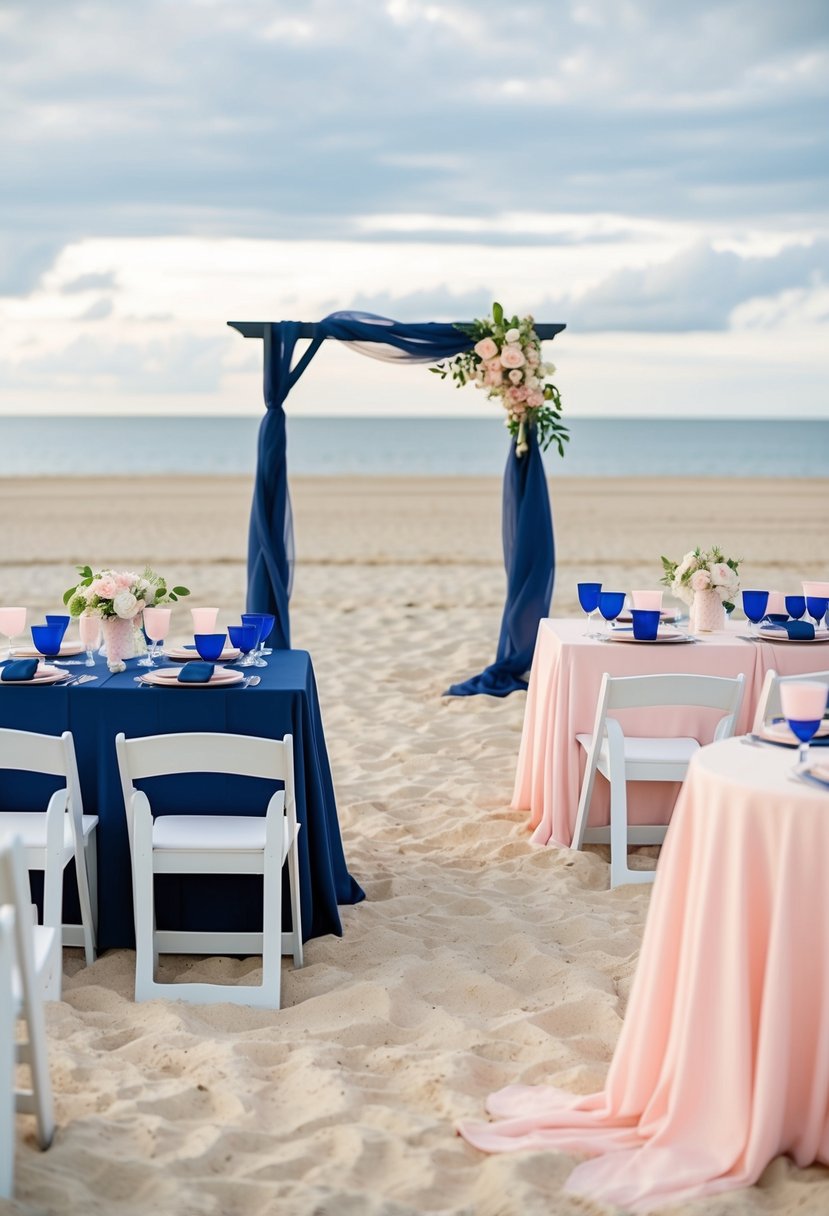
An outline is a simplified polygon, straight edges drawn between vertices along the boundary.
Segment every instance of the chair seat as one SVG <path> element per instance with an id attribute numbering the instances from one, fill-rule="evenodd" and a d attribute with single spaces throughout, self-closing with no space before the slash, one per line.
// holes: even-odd
<path id="1" fill-rule="evenodd" d="M 211 850 L 231 852 L 263 851 L 265 844 L 266 822 L 265 817 L 206 815 L 163 815 L 154 820 L 152 832 L 153 850 Z"/>
<path id="2" fill-rule="evenodd" d="M 42 812 L 1 812 L 0 817 L 0 831 L 19 836 L 25 849 L 42 849 L 46 847 L 46 814 Z M 63 848 L 71 850 L 74 846 L 70 816 L 64 815 Z M 82 815 L 82 827 L 84 839 L 97 827 L 98 816 Z"/>
<path id="3" fill-rule="evenodd" d="M 674 765 L 687 767 L 694 753 L 699 750 L 700 744 L 696 739 L 684 737 L 634 737 L 624 736 L 624 753 L 626 765 L 646 766 L 650 764 L 657 766 Z M 599 770 L 606 776 L 609 762 L 607 740 L 603 739 L 597 761 Z M 588 752 L 592 744 L 592 735 L 579 734 L 576 740 Z"/>

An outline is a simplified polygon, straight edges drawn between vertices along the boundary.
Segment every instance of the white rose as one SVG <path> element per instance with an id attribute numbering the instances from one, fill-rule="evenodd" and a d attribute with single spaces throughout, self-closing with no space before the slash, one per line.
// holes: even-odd
<path id="1" fill-rule="evenodd" d="M 514 385 L 520 384 L 522 380 L 522 373 L 520 369 L 514 369 L 509 372 L 509 380 Z"/>
<path id="2" fill-rule="evenodd" d="M 671 585 L 671 593 L 688 605 L 693 602 L 693 593 L 687 585 L 681 582 L 676 577 Z"/>
<path id="3" fill-rule="evenodd" d="M 507 329 L 505 336 L 505 341 L 508 343 L 517 343 L 520 339 L 520 330 L 516 328 Z"/>
<path id="4" fill-rule="evenodd" d="M 138 610 L 139 604 L 135 595 L 131 591 L 122 590 L 116 594 L 113 600 L 113 608 L 116 615 L 123 619 L 132 619 L 136 614 Z"/>

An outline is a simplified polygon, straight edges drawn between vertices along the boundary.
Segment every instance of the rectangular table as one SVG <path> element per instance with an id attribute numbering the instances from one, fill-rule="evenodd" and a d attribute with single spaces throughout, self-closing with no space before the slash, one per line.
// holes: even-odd
<path id="1" fill-rule="evenodd" d="M 98 863 L 99 949 L 134 945 L 131 872 L 127 828 L 114 744 L 117 732 L 132 737 L 189 731 L 222 732 L 276 738 L 290 732 L 294 740 L 300 882 L 304 938 L 342 932 L 338 904 L 353 904 L 365 898 L 362 889 L 349 874 L 345 862 L 313 668 L 307 651 L 275 651 L 265 668 L 257 669 L 261 684 L 245 688 L 145 688 L 133 680 L 143 670 L 130 660 L 124 673 L 110 674 L 103 660 L 97 659 L 94 673 L 85 667 L 69 667 L 71 674 L 92 673 L 99 679 L 83 686 L 0 686 L 0 726 L 56 734 L 70 729 L 75 741 L 85 813 L 98 815 Z M 261 930 L 261 878 L 239 876 L 163 876 L 157 880 L 159 927 Z M 252 779 L 199 775 L 156 779 L 144 784 L 156 813 L 263 813 L 273 784 Z M 0 809 L 44 810 L 51 782 L 47 777 L 0 773 Z M 291 924 L 287 882 L 283 887 L 285 925 Z"/>
<path id="2" fill-rule="evenodd" d="M 748 626 L 732 624 L 724 631 L 699 636 L 695 644 L 643 645 L 599 641 L 586 637 L 584 620 L 545 620 L 540 621 L 529 684 L 512 807 L 531 811 L 532 843 L 570 846 L 574 827 L 585 757 L 575 735 L 592 732 L 599 689 L 604 671 L 613 676 L 682 673 L 745 677 L 745 695 L 737 731 L 749 729 L 766 672 L 771 668 L 784 675 L 829 669 L 829 643 L 747 641 L 739 636 Z M 682 708 L 624 711 L 618 715 L 625 729 L 633 736 L 671 734 L 693 736 L 703 743 L 710 742 L 719 715 L 717 711 Z M 630 823 L 668 823 L 680 786 L 676 783 L 629 783 L 628 806 Z M 590 827 L 606 826 L 610 817 L 606 782 L 598 780 L 591 806 Z"/>

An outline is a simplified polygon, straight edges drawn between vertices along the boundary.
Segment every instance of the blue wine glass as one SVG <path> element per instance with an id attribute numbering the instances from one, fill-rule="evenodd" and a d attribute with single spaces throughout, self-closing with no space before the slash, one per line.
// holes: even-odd
<path id="1" fill-rule="evenodd" d="M 810 741 L 820 727 L 827 704 L 827 688 L 825 684 L 811 681 L 783 681 L 780 686 L 781 707 L 785 718 L 790 729 L 799 741 L 798 767 L 804 767 L 807 761 Z"/>
<path id="2" fill-rule="evenodd" d="M 254 665 L 255 661 L 252 654 L 258 644 L 259 630 L 257 625 L 252 624 L 234 625 L 229 626 L 227 631 L 232 645 L 238 648 L 244 657 L 238 666 L 245 667 Z"/>
<path id="3" fill-rule="evenodd" d="M 265 645 L 269 638 L 275 624 L 276 617 L 272 614 L 260 614 L 264 619 L 265 623 L 263 629 L 260 639 L 260 643 L 259 656 L 272 655 L 273 649 Z"/>
<path id="4" fill-rule="evenodd" d="M 253 665 L 259 667 L 268 666 L 261 656 L 261 646 L 273 626 L 274 617 L 259 613 L 243 613 L 241 617 L 243 624 L 251 624 L 257 627 L 257 642 L 254 650 Z M 271 624 L 267 625 L 269 620 Z"/>
<path id="5" fill-rule="evenodd" d="M 829 597 L 806 596 L 806 610 L 815 622 L 815 629 L 819 628 L 829 608 Z"/>
<path id="6" fill-rule="evenodd" d="M 70 616 L 61 614 L 46 614 L 45 620 L 47 624 L 61 627 L 61 643 L 68 627 L 70 620 Z"/>
<path id="7" fill-rule="evenodd" d="M 49 624 L 31 626 L 32 639 L 35 647 L 45 660 L 54 659 L 59 656 L 64 627 L 60 624 L 55 625 Z"/>
<path id="8" fill-rule="evenodd" d="M 806 598 L 802 595 L 785 596 L 785 604 L 786 610 L 790 617 L 795 620 L 801 619 L 804 615 L 806 611 Z"/>
<path id="9" fill-rule="evenodd" d="M 607 635 L 610 636 L 611 626 L 611 622 L 617 618 L 622 610 L 626 596 L 625 592 L 609 592 L 601 591 L 599 598 L 599 610 L 602 616 L 607 623 Z"/>
<path id="10" fill-rule="evenodd" d="M 214 662 L 219 659 L 225 645 L 226 633 L 212 633 L 210 634 L 194 634 L 195 647 L 200 657 L 205 661 Z"/>
<path id="11" fill-rule="evenodd" d="M 601 583 L 589 582 L 577 583 L 579 604 L 582 610 L 588 614 L 585 627 L 585 636 L 595 636 L 592 627 L 593 616 L 599 606 L 599 598 L 601 591 Z"/>
<path id="12" fill-rule="evenodd" d="M 768 603 L 768 591 L 752 590 L 743 590 L 742 595 L 742 603 L 744 614 L 754 628 L 750 631 L 756 636 L 759 632 L 758 627 L 759 623 L 765 616 Z"/>

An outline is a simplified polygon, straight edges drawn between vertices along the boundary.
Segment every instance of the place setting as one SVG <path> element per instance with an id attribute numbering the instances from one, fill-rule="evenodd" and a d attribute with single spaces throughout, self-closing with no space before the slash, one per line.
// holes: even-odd
<path id="1" fill-rule="evenodd" d="M 138 665 L 151 669 L 135 677 L 135 682 L 147 687 L 224 688 L 241 685 L 246 688 L 259 685 L 261 677 L 252 675 L 244 669 L 267 666 L 264 644 L 273 628 L 275 616 L 263 613 L 243 613 L 240 625 L 229 625 L 225 632 L 216 631 L 218 608 L 192 608 L 191 612 L 194 626 L 193 643 L 169 646 L 163 652 L 163 656 L 157 655 L 156 646 L 166 639 L 169 628 L 169 618 L 157 620 L 151 617 L 147 634 L 156 640 L 156 645 Z M 156 661 L 161 656 L 166 662 L 156 667 Z"/>
<path id="2" fill-rule="evenodd" d="M 604 590 L 600 582 L 578 583 L 577 590 L 580 605 L 587 614 L 586 636 L 597 641 L 610 643 L 617 642 L 640 645 L 687 644 L 696 640 L 693 636 L 676 628 L 674 623 L 683 618 L 678 614 L 662 610 L 662 590 L 637 590 L 629 593 Z M 604 626 L 597 629 L 592 626 L 592 619 L 597 610 Z"/>

